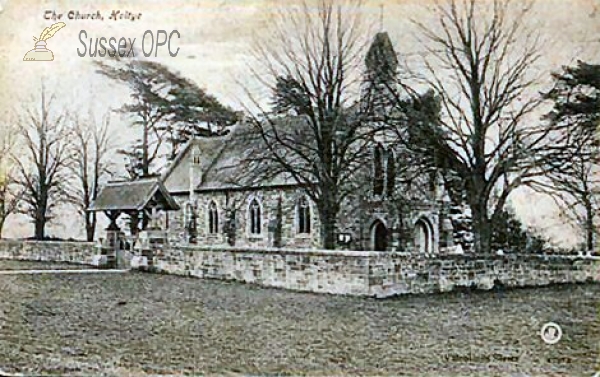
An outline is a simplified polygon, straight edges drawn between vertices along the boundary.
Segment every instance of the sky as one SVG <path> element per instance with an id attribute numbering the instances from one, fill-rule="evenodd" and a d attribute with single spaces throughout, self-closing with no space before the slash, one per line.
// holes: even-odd
<path id="1" fill-rule="evenodd" d="M 85 30 L 88 38 L 136 38 L 135 46 L 140 49 L 145 30 L 164 30 L 168 33 L 176 29 L 181 37 L 172 39 L 173 49 L 180 48 L 177 57 L 171 57 L 163 45 L 154 59 L 189 78 L 227 105 L 241 110 L 244 97 L 242 85 L 255 88 L 257 84 L 248 79 L 252 62 L 248 57 L 253 40 L 265 35 L 276 9 L 287 6 L 287 1 L 261 0 L 135 1 L 64 1 L 0 0 L 0 112 L 0 128 L 11 122 L 10 112 L 21 106 L 36 106 L 42 81 L 56 97 L 55 108 L 86 114 L 91 111 L 98 117 L 126 102 L 129 94 L 127 87 L 96 74 L 92 63 L 95 58 L 79 56 L 77 52 L 84 50 L 79 38 L 81 30 Z M 544 74 L 556 70 L 562 65 L 574 63 L 578 59 L 598 63 L 600 48 L 600 0 L 538 0 L 528 26 L 539 31 L 545 41 L 542 47 L 543 56 L 537 68 Z M 412 19 L 427 25 L 434 22 L 426 0 L 365 0 L 361 11 L 374 26 L 373 33 L 381 29 L 388 32 L 398 55 L 405 60 L 424 51 Z M 541 228 L 560 242 L 574 242 L 576 233 L 558 219 L 556 209 L 550 200 L 521 190 L 512 197 L 515 208 L 527 224 Z M 34 48 L 33 36 L 38 36 L 44 28 L 61 20 L 67 25 L 47 41 L 47 47 L 54 53 L 54 62 L 23 62 L 25 53 Z M 82 221 L 69 214 L 65 214 L 48 228 L 51 235 L 82 237 Z M 111 125 L 117 144 L 124 145 L 135 136 L 125 119 L 113 114 Z M 4 232 L 6 236 L 30 236 L 33 230 L 27 219 L 15 215 L 8 223 Z M 70 12 L 84 14 L 101 14 L 103 19 L 68 19 Z M 109 20 L 112 11 L 129 12 L 136 16 L 132 19 Z M 59 19 L 45 19 L 55 14 L 63 16 Z"/>

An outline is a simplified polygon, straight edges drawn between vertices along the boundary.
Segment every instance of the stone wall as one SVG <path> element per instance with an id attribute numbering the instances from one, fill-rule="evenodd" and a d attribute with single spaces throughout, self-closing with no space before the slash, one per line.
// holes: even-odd
<path id="1" fill-rule="evenodd" d="M 92 264 L 93 256 L 100 252 L 94 247 L 95 243 L 81 242 L 26 241 L 8 240 L 2 240 L 0 243 L 0 259 L 7 259 L 37 261 L 66 262 L 78 264 Z"/>
<path id="2" fill-rule="evenodd" d="M 463 255 L 417 255 L 408 253 L 388 252 L 253 248 L 196 247 L 167 247 L 155 250 L 151 263 L 156 271 L 199 278 L 229 280 L 301 291 L 379 297 L 387 297 L 399 294 L 446 292 L 461 287 L 489 289 L 496 285 L 511 287 L 542 286 L 550 284 L 600 282 L 600 258 L 550 255 L 491 255 L 487 256 Z M 98 252 L 93 243 L 16 241 L 0 241 L 0 259 L 67 262 L 92 265 L 93 258 Z"/>
<path id="3" fill-rule="evenodd" d="M 159 250 L 153 260 L 154 268 L 158 271 L 181 275 L 213 279 L 232 280 L 265 286 L 321 293 L 344 294 L 363 296 L 368 295 L 368 263 L 371 252 L 294 250 L 235 248 L 226 249 L 191 247 L 180 247 L 176 249 Z"/>
<path id="4" fill-rule="evenodd" d="M 288 250 L 269 249 L 180 247 L 181 248 L 160 250 L 152 261 L 156 270 L 175 274 L 204 278 L 230 280 L 302 291 L 380 297 L 387 297 L 399 294 L 445 292 L 460 287 L 487 289 L 500 284 L 507 287 L 541 286 L 550 284 L 600 282 L 600 258 L 586 257 L 515 255 L 496 256 L 452 255 L 431 257 L 405 253 L 367 252 L 362 251 Z"/>
<path id="5" fill-rule="evenodd" d="M 386 297 L 399 294 L 418 293 L 449 292 L 459 287 L 486 289 L 490 289 L 497 285 L 508 287 L 528 287 L 570 283 L 600 282 L 600 257 L 580 257 L 557 255 L 487 255 L 448 255 L 432 257 L 409 255 L 398 253 L 381 253 L 369 259 L 369 296 Z"/>

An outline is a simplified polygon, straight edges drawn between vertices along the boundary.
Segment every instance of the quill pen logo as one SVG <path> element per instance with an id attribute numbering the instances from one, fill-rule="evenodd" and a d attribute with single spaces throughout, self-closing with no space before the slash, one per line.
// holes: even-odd
<path id="1" fill-rule="evenodd" d="M 59 30 L 67 25 L 63 22 L 58 22 L 49 27 L 46 27 L 42 32 L 39 38 L 35 37 L 33 38 L 35 42 L 35 48 L 27 52 L 22 61 L 53 61 L 54 57 L 53 52 L 46 48 L 47 43 L 45 42 L 49 39 Z"/>

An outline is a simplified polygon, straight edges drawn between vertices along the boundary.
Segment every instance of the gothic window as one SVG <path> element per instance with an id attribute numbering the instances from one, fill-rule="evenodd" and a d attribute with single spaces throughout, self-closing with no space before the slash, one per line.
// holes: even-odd
<path id="1" fill-rule="evenodd" d="M 384 182 L 383 159 L 383 147 L 379 143 L 374 152 L 374 186 L 373 191 L 374 195 L 382 195 L 384 188 Z"/>
<path id="2" fill-rule="evenodd" d="M 208 213 L 208 218 L 209 232 L 210 234 L 214 234 L 218 233 L 219 222 L 217 204 L 213 201 L 209 204 Z"/>
<path id="3" fill-rule="evenodd" d="M 261 234 L 261 212 L 260 205 L 257 199 L 253 199 L 250 204 L 249 212 L 250 234 Z"/>
<path id="4" fill-rule="evenodd" d="M 297 219 L 298 233 L 311 233 L 310 207 L 307 199 L 304 196 L 299 199 L 297 206 Z"/>
<path id="5" fill-rule="evenodd" d="M 429 175 L 429 188 L 430 192 L 435 192 L 436 188 L 437 180 L 437 175 L 435 171 L 431 171 Z"/>
<path id="6" fill-rule="evenodd" d="M 387 183 L 386 192 L 388 196 L 392 196 L 394 191 L 396 174 L 395 156 L 393 150 L 389 147 L 387 157 Z"/>
<path id="7" fill-rule="evenodd" d="M 193 208 L 192 204 L 188 202 L 188 203 L 185 204 L 183 216 L 183 226 L 187 228 L 190 227 L 193 219 Z"/>
<path id="8" fill-rule="evenodd" d="M 201 157 L 200 152 L 198 148 L 194 148 L 192 151 L 192 164 L 198 166 L 199 166 L 201 161 Z"/>

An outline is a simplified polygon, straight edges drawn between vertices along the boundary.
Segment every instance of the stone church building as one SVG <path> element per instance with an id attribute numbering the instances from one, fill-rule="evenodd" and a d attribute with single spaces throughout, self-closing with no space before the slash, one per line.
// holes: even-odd
<path id="1" fill-rule="evenodd" d="M 240 159 L 247 152 L 243 142 L 248 139 L 249 126 L 241 122 L 225 136 L 192 140 L 185 145 L 160 178 L 161 182 L 180 207 L 179 211 L 166 213 L 163 224 L 176 238 L 185 239 L 192 235 L 198 245 L 254 247 L 320 248 L 320 221 L 316 207 L 299 184 L 286 175 L 256 183 L 239 177 Z M 336 231 L 339 248 L 353 250 L 391 250 L 430 253 L 437 253 L 452 245 L 453 232 L 449 212 L 449 198 L 436 174 L 424 174 L 408 184 L 397 177 L 397 147 L 382 137 L 371 149 L 371 161 L 364 165 L 365 185 L 342 204 Z M 398 63 L 387 33 L 378 33 L 366 58 L 367 72 L 381 62 L 373 57 L 385 57 L 387 64 L 396 70 Z M 397 199 L 400 192 L 403 199 Z"/>

